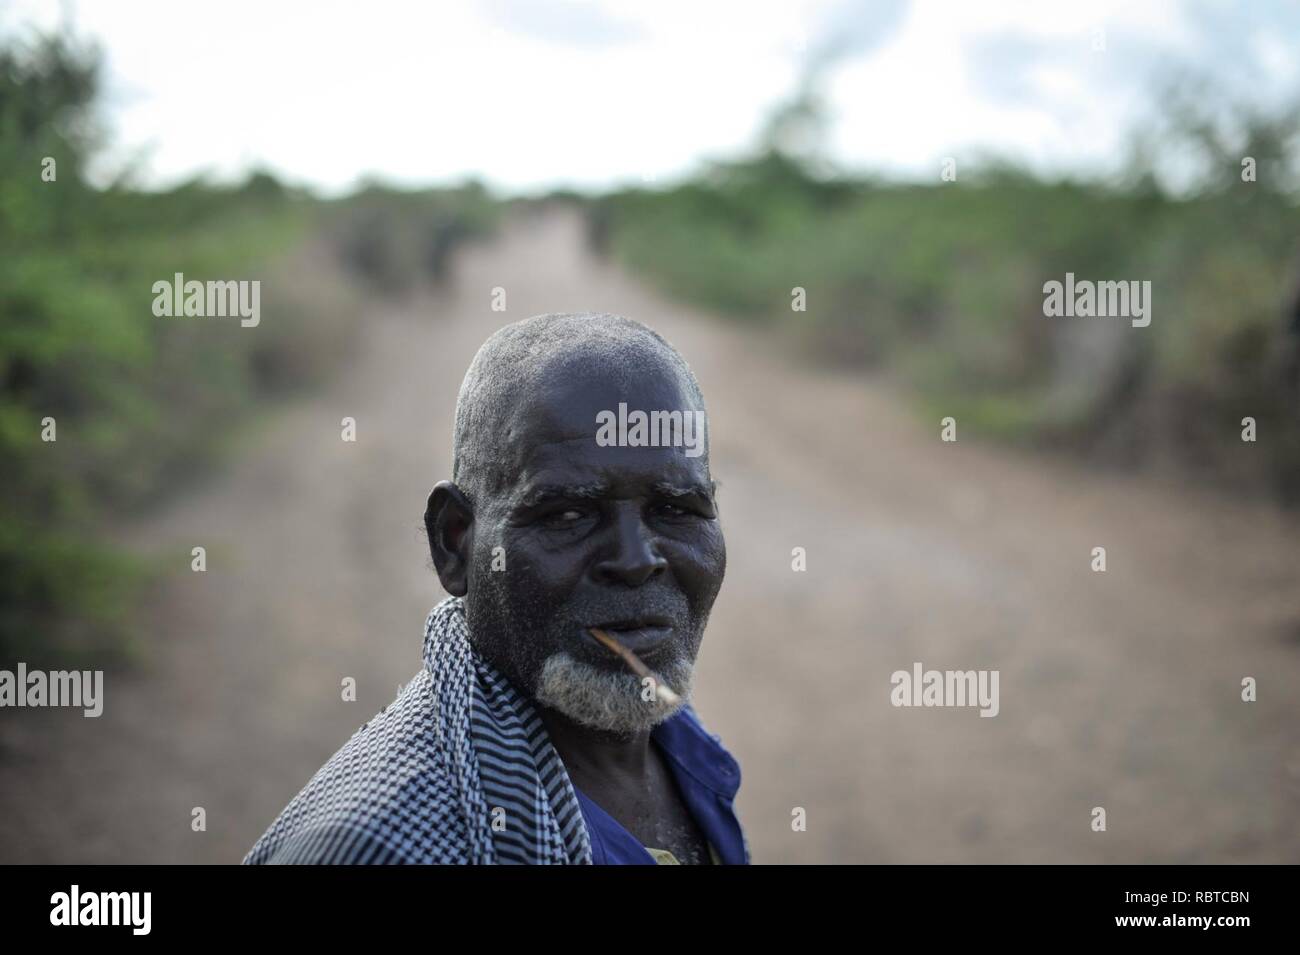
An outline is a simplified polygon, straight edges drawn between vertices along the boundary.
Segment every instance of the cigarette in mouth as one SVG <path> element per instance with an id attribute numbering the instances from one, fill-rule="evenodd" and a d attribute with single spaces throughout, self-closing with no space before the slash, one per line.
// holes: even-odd
<path id="1" fill-rule="evenodd" d="M 651 679 L 658 700 L 668 705 L 678 705 L 681 701 L 680 697 L 670 688 L 629 649 L 604 630 L 597 628 L 590 628 L 590 633 L 606 647 L 621 658 L 637 676 Z"/>

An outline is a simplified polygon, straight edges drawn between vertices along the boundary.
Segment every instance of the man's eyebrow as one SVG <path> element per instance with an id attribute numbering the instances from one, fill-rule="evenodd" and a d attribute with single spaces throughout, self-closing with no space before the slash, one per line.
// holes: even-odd
<path id="1" fill-rule="evenodd" d="M 540 485 L 530 489 L 521 497 L 518 506 L 522 508 L 532 508 L 553 500 L 598 499 L 607 495 L 610 489 L 606 482 L 591 482 L 582 484 L 552 484 Z"/>
<path id="2" fill-rule="evenodd" d="M 667 480 L 653 484 L 653 490 L 657 493 L 667 497 L 683 497 L 695 495 L 707 500 L 712 498 L 716 489 L 716 482 L 711 482 L 707 485 L 693 482 L 685 484 L 678 484 Z"/>

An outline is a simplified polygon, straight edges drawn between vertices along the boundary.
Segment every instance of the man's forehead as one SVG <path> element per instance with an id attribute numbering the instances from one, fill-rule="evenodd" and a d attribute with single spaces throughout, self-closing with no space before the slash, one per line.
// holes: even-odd
<path id="1" fill-rule="evenodd" d="M 620 375 L 591 373 L 580 374 L 577 368 L 560 368 L 536 381 L 509 410 L 502 438 L 511 450 L 511 457 L 527 458 L 544 446 L 561 442 L 594 443 L 604 417 L 630 411 L 690 414 L 703 420 L 704 411 L 684 377 L 671 367 L 651 366 L 640 376 L 631 380 Z"/>
<path id="2" fill-rule="evenodd" d="M 621 494 L 639 494 L 659 483 L 666 486 L 709 485 L 704 410 L 688 373 L 669 360 L 649 360 L 638 364 L 597 362 L 588 351 L 532 369 L 526 382 L 517 382 L 510 401 L 499 404 L 494 422 L 481 435 L 485 450 L 489 446 L 495 475 L 493 496 L 518 507 L 520 498 L 547 484 L 589 489 L 603 481 Z M 619 425 L 619 417 L 634 418 L 634 411 L 654 418 L 654 435 L 631 434 Z"/>

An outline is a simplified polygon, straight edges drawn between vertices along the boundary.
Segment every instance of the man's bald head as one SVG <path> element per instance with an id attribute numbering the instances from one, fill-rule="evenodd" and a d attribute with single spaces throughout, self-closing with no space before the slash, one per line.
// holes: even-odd
<path id="1" fill-rule="evenodd" d="M 705 407 L 697 381 L 686 362 L 661 335 L 639 322 L 611 313 L 547 313 L 504 326 L 488 338 L 472 360 L 458 395 L 453 436 L 452 481 L 461 486 L 472 500 L 499 489 L 510 476 L 519 424 L 532 395 L 560 382 L 598 379 L 626 394 L 635 384 L 657 375 L 673 383 L 700 413 Z"/>

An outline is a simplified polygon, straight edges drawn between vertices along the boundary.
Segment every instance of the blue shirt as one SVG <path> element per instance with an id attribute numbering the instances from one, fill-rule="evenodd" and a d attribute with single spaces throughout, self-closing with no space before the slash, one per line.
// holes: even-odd
<path id="1" fill-rule="evenodd" d="M 689 705 L 651 730 L 651 740 L 657 744 L 679 788 L 686 807 L 723 864 L 749 864 L 748 844 L 734 809 L 734 799 L 740 785 L 740 766 L 717 738 L 707 732 Z M 575 790 L 590 840 L 593 863 L 597 865 L 656 865 L 656 861 L 639 841 L 575 785 Z"/>

